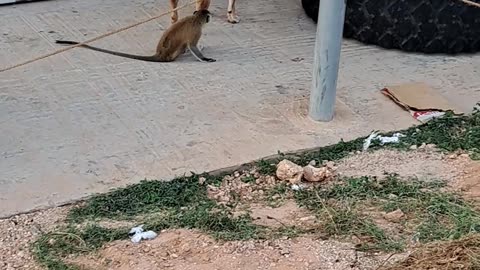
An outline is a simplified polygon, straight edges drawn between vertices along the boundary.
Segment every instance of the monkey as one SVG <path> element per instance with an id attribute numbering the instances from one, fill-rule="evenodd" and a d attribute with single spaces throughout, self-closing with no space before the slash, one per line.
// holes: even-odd
<path id="1" fill-rule="evenodd" d="M 235 1 L 237 0 L 228 0 L 227 15 L 227 21 L 230 23 L 234 24 L 239 22 L 239 18 L 236 14 L 235 5 Z M 196 10 L 209 9 L 210 4 L 210 0 L 197 0 L 196 3 Z M 174 24 L 178 19 L 178 11 L 172 11 L 171 19 L 171 23 Z M 172 10 L 176 8 L 178 4 L 179 0 L 170 0 L 170 5 Z"/>
<path id="2" fill-rule="evenodd" d="M 163 34 L 157 46 L 156 54 L 149 56 L 136 55 L 113 51 L 88 45 L 81 45 L 81 47 L 105 53 L 127 58 L 152 62 L 173 62 L 177 57 L 188 49 L 193 56 L 202 62 L 215 62 L 215 59 L 205 57 L 196 46 L 202 34 L 202 28 L 210 19 L 210 13 L 206 8 L 193 12 L 193 15 L 187 16 L 170 26 Z M 79 44 L 79 42 L 62 40 L 56 40 L 56 44 L 65 44 L 72 45 Z"/>

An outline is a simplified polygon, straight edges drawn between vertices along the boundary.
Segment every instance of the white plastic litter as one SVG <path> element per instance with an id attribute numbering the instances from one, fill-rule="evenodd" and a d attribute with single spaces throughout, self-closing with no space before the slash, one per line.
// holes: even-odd
<path id="1" fill-rule="evenodd" d="M 400 133 L 395 133 L 391 136 L 377 136 L 376 139 L 380 140 L 380 142 L 382 145 L 388 143 L 399 143 L 399 139 L 402 137 L 404 137 L 406 136 Z"/>
<path id="2" fill-rule="evenodd" d="M 385 136 L 377 135 L 379 134 L 375 131 L 373 131 L 369 136 L 369 137 L 365 139 L 363 146 L 363 151 L 366 151 L 369 147 L 371 144 L 372 140 L 379 140 L 381 145 L 388 143 L 399 143 L 401 137 L 405 137 L 406 136 L 400 133 L 395 133 L 391 136 Z"/>
<path id="3" fill-rule="evenodd" d="M 371 143 L 372 139 L 374 139 L 377 135 L 378 137 L 378 133 L 375 131 L 373 131 L 364 141 L 363 147 L 363 151 L 366 151 L 369 147 Z"/>
<path id="4" fill-rule="evenodd" d="M 297 191 L 304 189 L 305 187 L 304 185 L 294 184 L 292 184 L 291 187 L 292 190 Z"/>
<path id="5" fill-rule="evenodd" d="M 131 239 L 132 242 L 135 243 L 139 243 L 142 239 L 145 240 L 151 240 L 157 237 L 157 233 L 154 232 L 150 230 L 151 231 L 144 231 L 143 227 L 144 225 L 143 224 L 136 227 L 134 227 L 130 230 L 128 234 Z"/>
<path id="6" fill-rule="evenodd" d="M 143 224 L 136 227 L 134 227 L 130 230 L 128 234 L 130 235 L 128 236 L 136 235 L 134 234 L 142 233 L 144 231 L 143 228 L 144 225 Z"/>

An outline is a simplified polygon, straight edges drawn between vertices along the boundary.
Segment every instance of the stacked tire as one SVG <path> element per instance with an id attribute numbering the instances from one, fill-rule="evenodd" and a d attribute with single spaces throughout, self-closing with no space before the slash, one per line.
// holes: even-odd
<path id="1" fill-rule="evenodd" d="M 474 53 L 480 51 L 480 8 L 465 3 L 460 0 L 347 0 L 344 29 L 344 37 L 354 39 L 367 44 L 376 45 L 388 49 L 397 49 L 409 52 L 417 52 L 431 54 L 445 54 Z M 302 0 L 302 5 L 306 14 L 316 23 L 318 18 L 319 0 Z"/>

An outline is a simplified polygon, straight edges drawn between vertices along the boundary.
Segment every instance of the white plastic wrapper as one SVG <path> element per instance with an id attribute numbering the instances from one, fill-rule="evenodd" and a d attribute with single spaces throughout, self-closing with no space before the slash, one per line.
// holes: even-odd
<path id="1" fill-rule="evenodd" d="M 157 233 L 154 232 L 150 230 L 151 231 L 144 231 L 143 228 L 143 224 L 136 227 L 134 227 L 130 230 L 128 234 L 130 238 L 133 243 L 138 243 L 142 240 L 151 240 L 157 237 Z"/>
<path id="2" fill-rule="evenodd" d="M 373 139 L 374 140 L 379 140 L 381 145 L 388 143 L 399 143 L 401 137 L 405 137 L 406 136 L 400 133 L 395 133 L 391 136 L 385 136 L 377 135 L 379 134 L 375 131 L 371 133 L 368 138 L 365 139 L 363 146 L 363 151 L 366 151 L 369 147 Z"/>
<path id="3" fill-rule="evenodd" d="M 292 184 L 291 187 L 292 190 L 297 191 L 301 190 L 305 188 L 305 186 L 301 184 Z"/>

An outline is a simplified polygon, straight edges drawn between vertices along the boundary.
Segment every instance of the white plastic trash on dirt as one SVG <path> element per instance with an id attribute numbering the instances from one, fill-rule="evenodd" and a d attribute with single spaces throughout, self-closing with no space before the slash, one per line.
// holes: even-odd
<path id="1" fill-rule="evenodd" d="M 301 184 L 292 184 L 291 187 L 292 190 L 297 191 L 298 191 L 302 190 L 306 188 L 306 186 Z"/>
<path id="2" fill-rule="evenodd" d="M 138 243 L 142 240 L 151 240 L 157 237 L 157 233 L 154 232 L 150 230 L 148 231 L 144 231 L 143 227 L 144 225 L 143 224 L 136 227 L 134 227 L 130 230 L 128 234 L 130 238 L 133 243 Z"/>
<path id="3" fill-rule="evenodd" d="M 372 140 L 379 140 L 381 145 L 389 143 L 399 143 L 401 137 L 405 137 L 406 136 L 400 133 L 395 133 L 391 136 L 382 136 L 377 133 L 379 132 L 373 131 L 365 140 L 363 146 L 363 151 L 367 150 L 371 144 Z"/>

